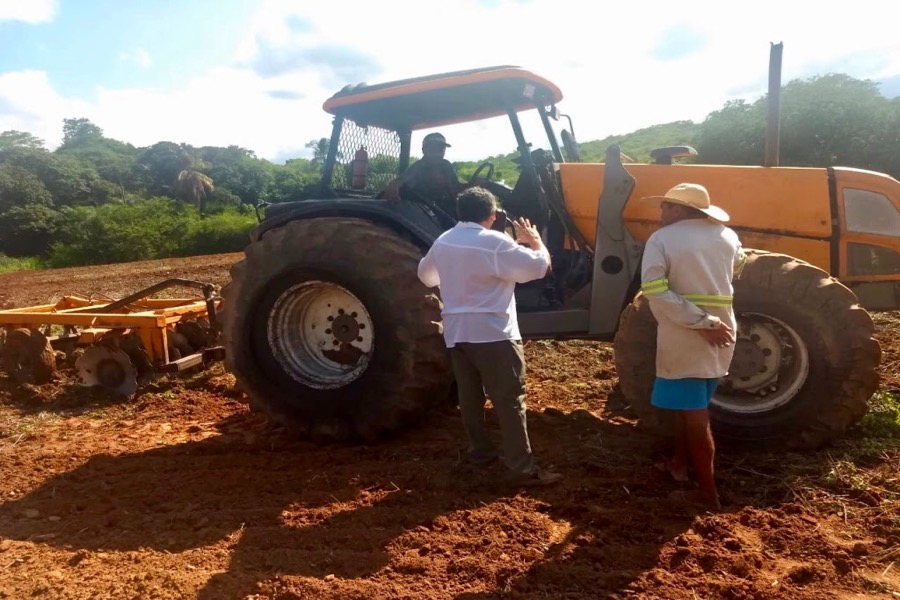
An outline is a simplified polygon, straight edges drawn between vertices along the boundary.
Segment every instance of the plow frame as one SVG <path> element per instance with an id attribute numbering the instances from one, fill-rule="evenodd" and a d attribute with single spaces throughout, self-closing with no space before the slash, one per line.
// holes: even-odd
<path id="1" fill-rule="evenodd" d="M 0 310 L 0 327 L 10 330 L 18 328 L 39 329 L 49 326 L 63 326 L 64 334 L 47 337 L 53 346 L 63 344 L 90 345 L 100 341 L 111 332 L 120 333 L 137 332 L 154 369 L 165 372 L 181 371 L 214 359 L 221 359 L 225 351 L 218 344 L 219 330 L 217 311 L 221 308 L 222 300 L 218 293 L 219 287 L 213 284 L 184 279 L 173 278 L 165 280 L 118 300 L 100 302 L 75 295 L 64 296 L 56 303 L 4 310 Z M 210 324 L 210 347 L 176 360 L 170 360 L 168 333 L 181 320 L 207 318 Z M 196 288 L 203 292 L 204 298 L 149 298 L 152 294 L 177 286 Z"/>

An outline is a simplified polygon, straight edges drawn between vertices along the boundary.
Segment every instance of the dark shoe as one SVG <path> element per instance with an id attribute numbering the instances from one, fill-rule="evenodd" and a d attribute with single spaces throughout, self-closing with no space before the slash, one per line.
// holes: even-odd
<path id="1" fill-rule="evenodd" d="M 524 477 L 514 479 L 512 483 L 517 486 L 546 486 L 554 484 L 562 479 L 563 475 L 559 473 L 546 471 L 538 469 L 535 473 Z"/>

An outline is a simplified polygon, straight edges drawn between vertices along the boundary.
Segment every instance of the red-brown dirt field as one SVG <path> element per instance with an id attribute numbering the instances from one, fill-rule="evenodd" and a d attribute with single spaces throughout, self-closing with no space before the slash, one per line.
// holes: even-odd
<path id="1" fill-rule="evenodd" d="M 828 448 L 806 453 L 737 450 L 721 445 L 717 465 L 724 506 L 720 513 L 695 513 L 665 501 L 676 485 L 653 467 L 659 443 L 637 425 L 617 391 L 611 346 L 602 342 L 527 342 L 529 427 L 538 461 L 566 475 L 559 486 L 523 491 L 504 486 L 501 467 L 475 468 L 462 461 L 463 435 L 456 410 L 449 405 L 398 438 L 371 446 L 318 446 L 295 440 L 249 409 L 220 362 L 205 371 L 157 380 L 126 400 L 78 386 L 71 368 L 45 386 L 20 385 L 0 375 L 0 598 L 109 599 L 174 599 L 553 598 L 663 598 L 667 599 L 900 598 L 900 449 L 889 441 L 873 442 L 861 426 Z M 171 276 L 225 283 L 236 254 L 59 270 L 0 274 L 0 308 L 52 302 L 65 294 L 121 296 Z M 875 314 L 883 350 L 882 392 L 900 392 L 900 315 Z"/>

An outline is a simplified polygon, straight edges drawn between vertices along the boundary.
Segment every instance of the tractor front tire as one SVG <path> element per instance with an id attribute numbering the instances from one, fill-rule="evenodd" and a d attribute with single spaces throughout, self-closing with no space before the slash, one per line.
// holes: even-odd
<path id="1" fill-rule="evenodd" d="M 877 388 L 881 350 L 873 336 L 874 322 L 849 289 L 821 269 L 789 256 L 751 250 L 741 276 L 734 283 L 734 306 L 738 324 L 734 358 L 711 403 L 710 415 L 714 432 L 721 438 L 753 444 L 770 443 L 796 449 L 814 449 L 835 439 L 864 416 L 868 401 Z M 621 390 L 642 422 L 654 429 L 662 429 L 670 422 L 668 412 L 654 408 L 649 401 L 655 376 L 656 322 L 646 297 L 641 294 L 622 312 L 614 347 Z"/>
<path id="2" fill-rule="evenodd" d="M 358 218 L 318 218 L 294 221 L 269 232 L 245 249 L 245 258 L 231 268 L 231 281 L 223 290 L 224 305 L 221 315 L 226 368 L 234 374 L 251 405 L 299 436 L 320 441 L 373 441 L 394 433 L 418 419 L 448 394 L 453 376 L 442 335 L 440 299 L 417 279 L 417 266 L 423 251 L 395 232 Z"/>

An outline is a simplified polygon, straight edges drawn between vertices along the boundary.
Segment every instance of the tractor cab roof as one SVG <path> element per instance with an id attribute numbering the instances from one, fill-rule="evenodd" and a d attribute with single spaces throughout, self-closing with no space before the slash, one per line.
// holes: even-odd
<path id="1" fill-rule="evenodd" d="M 522 68 L 514 66 L 496 66 L 406 79 L 372 85 L 360 84 L 346 86 L 323 104 L 324 111 L 349 119 L 361 126 L 375 126 L 397 131 L 416 130 L 478 120 L 507 114 L 510 106 L 517 112 L 535 108 L 536 104 L 551 105 L 562 100 L 562 92 L 555 84 Z"/>

